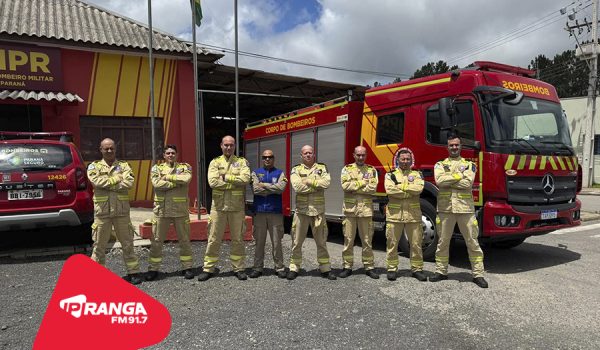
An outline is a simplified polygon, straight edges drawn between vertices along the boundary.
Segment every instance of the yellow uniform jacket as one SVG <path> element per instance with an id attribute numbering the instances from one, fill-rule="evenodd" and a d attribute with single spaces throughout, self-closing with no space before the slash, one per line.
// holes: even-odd
<path id="1" fill-rule="evenodd" d="M 372 217 L 373 213 L 372 206 L 372 194 L 376 191 L 378 183 L 378 177 L 376 169 L 372 166 L 367 164 L 359 166 L 355 163 L 345 165 L 341 172 L 341 185 L 344 192 L 343 212 L 346 216 L 357 217 Z"/>
<path id="2" fill-rule="evenodd" d="M 310 167 L 300 163 L 292 168 L 290 178 L 292 187 L 296 193 L 296 213 L 312 216 L 316 216 L 324 213 L 325 209 L 325 199 L 324 190 L 329 187 L 331 179 L 330 175 L 325 164 L 319 163 L 315 163 Z M 307 183 L 302 183 L 305 178 Z"/>
<path id="3" fill-rule="evenodd" d="M 111 217 L 128 216 L 130 212 L 128 190 L 134 185 L 134 176 L 131 168 L 126 161 L 115 160 L 111 167 L 102 159 L 89 164 L 87 170 L 88 177 L 94 188 L 94 194 L 93 198 L 95 215 L 100 218 L 105 217 Z"/>
<path id="4" fill-rule="evenodd" d="M 420 195 L 424 187 L 424 182 L 422 174 L 418 171 L 409 169 L 407 170 L 396 169 L 386 174 L 384 184 L 389 201 L 386 210 L 386 220 L 392 222 L 410 223 L 421 222 Z"/>
<path id="5" fill-rule="evenodd" d="M 442 161 L 437 162 L 434 168 L 435 181 L 439 188 L 437 203 L 437 208 L 438 212 L 449 213 L 474 213 L 474 205 L 472 193 L 472 186 L 475 178 L 476 170 L 475 164 L 461 157 L 455 158 L 447 158 Z"/>
<path id="6" fill-rule="evenodd" d="M 245 209 L 244 196 L 245 188 L 249 183 L 251 179 L 251 171 L 245 158 L 233 155 L 227 158 L 223 155 L 215 158 L 210 162 L 207 175 L 209 186 L 213 189 L 212 194 L 212 208 L 221 211 L 240 211 Z"/>
<path id="7" fill-rule="evenodd" d="M 152 166 L 151 174 L 151 181 L 155 190 L 154 203 L 154 214 L 158 217 L 177 217 L 188 216 L 189 201 L 188 192 L 189 186 L 192 176 L 192 169 L 190 165 L 186 163 L 174 163 L 172 168 L 167 162 Z"/>

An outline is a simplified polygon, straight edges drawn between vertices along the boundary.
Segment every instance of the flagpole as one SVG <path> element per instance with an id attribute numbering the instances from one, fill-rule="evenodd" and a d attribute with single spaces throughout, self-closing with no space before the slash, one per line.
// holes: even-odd
<path id="1" fill-rule="evenodd" d="M 239 156 L 239 91 L 238 68 L 238 5 L 238 1 L 234 0 L 234 6 L 235 38 L 235 104 L 236 112 L 235 116 L 236 126 L 236 133 L 235 137 L 236 143 L 236 155 Z"/>
<path id="2" fill-rule="evenodd" d="M 201 218 L 201 213 L 200 208 L 204 205 L 203 186 L 200 174 L 204 174 L 204 147 L 203 149 L 204 128 L 203 121 L 200 117 L 198 95 L 198 74 L 197 57 L 196 34 L 196 4 L 194 0 L 192 0 L 192 17 L 193 57 L 194 92 L 194 107 L 196 126 L 196 144 L 197 166 L 198 171 L 196 175 L 197 186 L 198 216 L 199 221 Z"/>
<path id="3" fill-rule="evenodd" d="M 152 164 L 154 165 L 156 162 L 156 155 L 155 132 L 155 124 L 154 93 L 154 67 L 152 54 L 153 48 L 153 38 L 152 19 L 151 0 L 148 0 L 148 30 L 149 28 L 148 45 L 149 74 L 150 92 L 150 106 L 151 128 L 151 136 L 152 158 Z"/>

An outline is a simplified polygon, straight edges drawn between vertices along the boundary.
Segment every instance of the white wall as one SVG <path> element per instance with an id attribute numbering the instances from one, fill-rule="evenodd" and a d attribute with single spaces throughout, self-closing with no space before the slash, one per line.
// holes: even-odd
<path id="1" fill-rule="evenodd" d="M 586 127 L 583 125 L 587 111 L 587 97 L 578 97 L 576 98 L 567 98 L 561 99 L 561 105 L 567 116 L 572 142 L 581 164 L 584 137 L 583 129 Z M 594 127 L 596 135 L 600 135 L 600 98 L 597 98 L 596 103 L 596 112 L 594 118 Z M 596 155 L 594 158 L 594 183 L 600 183 L 600 156 Z"/>

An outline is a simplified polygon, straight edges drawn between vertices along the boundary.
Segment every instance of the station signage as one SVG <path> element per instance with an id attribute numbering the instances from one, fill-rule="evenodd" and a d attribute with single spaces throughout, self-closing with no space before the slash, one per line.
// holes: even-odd
<path id="1" fill-rule="evenodd" d="M 61 60 L 61 56 L 60 49 L 34 46 L 0 44 L 0 90 L 21 90 L 44 91 L 61 91 L 63 83 L 62 79 Z"/>

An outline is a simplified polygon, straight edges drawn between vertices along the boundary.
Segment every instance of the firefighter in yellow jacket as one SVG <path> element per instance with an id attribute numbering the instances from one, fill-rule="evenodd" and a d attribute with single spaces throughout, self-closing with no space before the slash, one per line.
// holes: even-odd
<path id="1" fill-rule="evenodd" d="M 378 177 L 376 169 L 372 166 L 365 163 L 367 156 L 366 148 L 362 146 L 357 146 L 354 150 L 353 155 L 355 162 L 344 167 L 341 172 L 341 185 L 344 192 L 343 210 L 345 217 L 343 221 L 344 246 L 342 256 L 344 267 L 338 276 L 342 278 L 346 278 L 352 274 L 353 260 L 354 260 L 353 251 L 357 228 L 362 244 L 362 261 L 366 271 L 366 275 L 374 279 L 378 279 L 379 275 L 374 271 L 374 257 L 372 249 L 372 242 L 374 230 L 372 218 L 373 214 L 372 205 L 372 194 L 376 191 L 378 183 Z"/>
<path id="2" fill-rule="evenodd" d="M 292 168 L 290 178 L 292 187 L 296 193 L 296 206 L 292 224 L 293 238 L 291 260 L 287 280 L 293 280 L 299 275 L 302 259 L 302 246 L 307 234 L 308 229 L 310 225 L 317 248 L 317 259 L 322 277 L 332 280 L 337 279 L 331 270 L 329 255 L 326 245 L 328 233 L 326 220 L 324 215 L 325 207 L 325 190 L 329 187 L 331 179 L 330 175 L 325 164 L 315 163 L 314 148 L 306 144 L 301 150 L 302 164 L 297 165 Z"/>
<path id="3" fill-rule="evenodd" d="M 477 239 L 479 231 L 478 224 L 474 212 L 474 203 L 472 195 L 472 186 L 475 178 L 476 170 L 475 164 L 461 157 L 461 140 L 456 134 L 450 134 L 447 141 L 449 154 L 449 158 L 437 162 L 434 168 L 434 172 L 436 183 L 439 188 L 437 203 L 438 216 L 437 223 L 439 240 L 436 252 L 436 273 L 428 280 L 435 282 L 447 279 L 449 256 L 449 246 L 455 225 L 457 224 L 465 240 L 472 269 L 473 277 L 473 282 L 482 288 L 487 288 L 488 284 L 483 277 L 484 270 L 483 253 Z"/>
<path id="4" fill-rule="evenodd" d="M 398 247 L 399 239 L 405 229 L 410 247 L 410 263 L 412 276 L 420 281 L 428 280 L 423 271 L 423 261 L 422 246 L 423 234 L 420 201 L 420 195 L 424 187 L 423 175 L 418 171 L 410 169 L 414 163 L 413 153 L 408 149 L 404 147 L 398 151 L 398 167 L 385 175 L 385 188 L 389 200 L 386 210 L 386 223 L 387 255 L 386 260 L 388 280 L 396 280 L 399 261 L 398 254 Z"/>
<path id="5" fill-rule="evenodd" d="M 177 162 L 177 149 L 175 145 L 166 145 L 163 154 L 165 162 L 153 166 L 151 172 L 151 181 L 155 191 L 153 212 L 154 216 L 153 233 L 149 257 L 149 267 L 145 279 L 149 281 L 156 279 L 162 263 L 162 256 L 163 244 L 171 224 L 173 224 L 177 233 L 180 251 L 179 256 L 185 279 L 191 279 L 195 276 L 192 270 L 193 264 L 192 251 L 190 243 L 190 229 L 188 188 L 192 177 L 192 169 L 189 164 Z"/>
<path id="6" fill-rule="evenodd" d="M 123 257 L 128 275 L 123 278 L 134 285 L 143 282 L 139 275 L 139 261 L 134 251 L 133 240 L 133 232 L 130 225 L 130 211 L 128 191 L 134 184 L 134 176 L 132 170 L 127 162 L 116 160 L 115 145 L 113 139 L 105 138 L 100 145 L 100 149 L 103 159 L 90 163 L 87 169 L 87 175 L 94 188 L 94 222 L 92 226 L 93 244 L 92 260 L 104 265 L 105 259 L 106 246 L 110 238 L 113 227 L 116 233 L 116 237 L 121 244 Z"/>
<path id="7" fill-rule="evenodd" d="M 226 135 L 222 140 L 221 147 L 223 154 L 210 162 L 207 175 L 209 185 L 212 189 L 212 202 L 209 223 L 209 230 L 208 243 L 204 259 L 203 272 L 198 276 L 198 281 L 206 281 L 214 275 L 216 265 L 219 259 L 221 245 L 225 227 L 228 223 L 230 229 L 231 239 L 230 258 L 235 276 L 240 280 L 246 280 L 247 276 L 244 271 L 245 248 L 243 241 L 243 233 L 245 229 L 245 213 L 244 192 L 251 179 L 251 172 L 247 160 L 234 155 L 235 147 L 235 138 Z"/>

